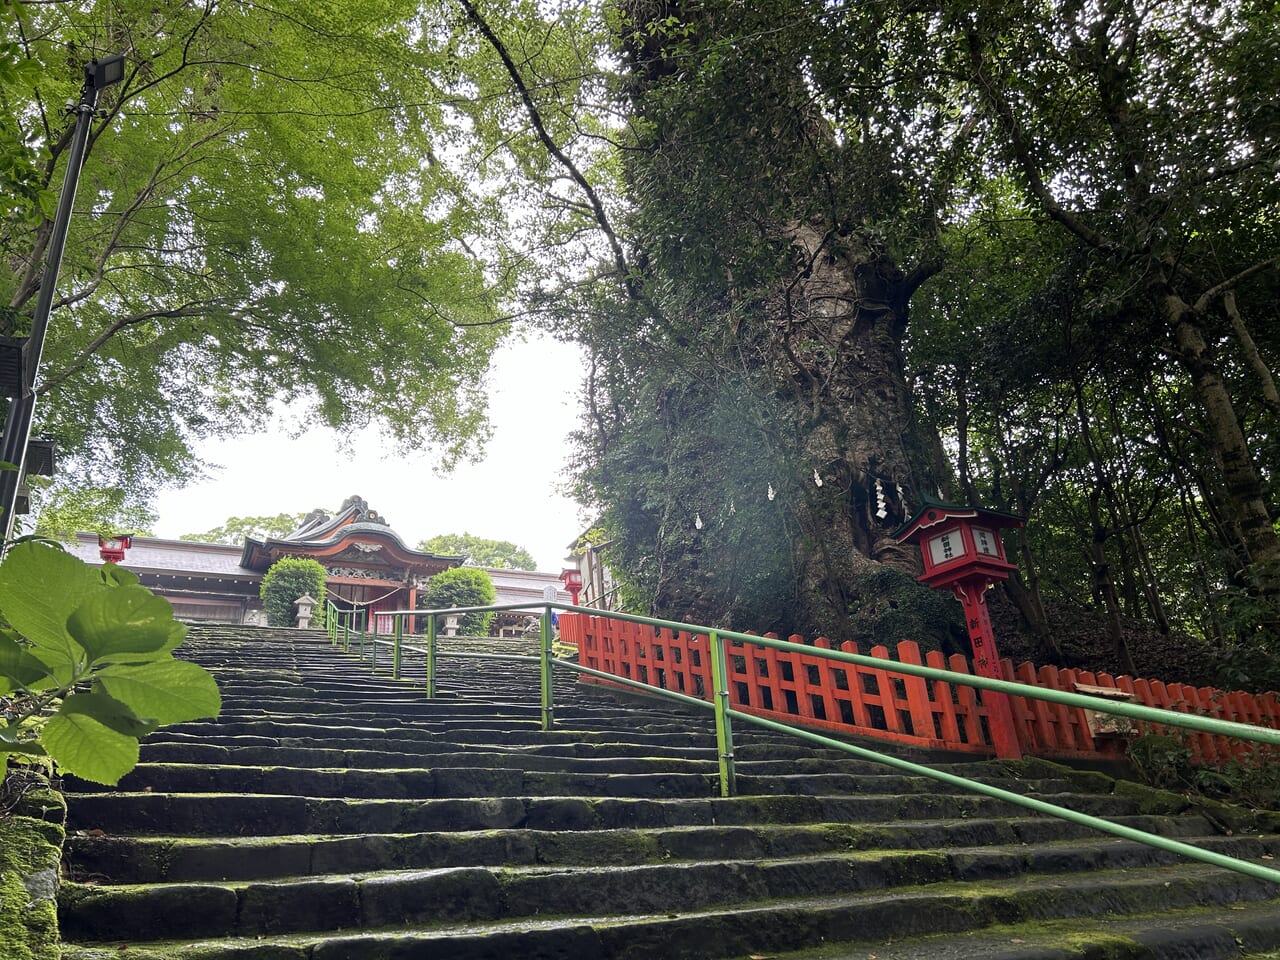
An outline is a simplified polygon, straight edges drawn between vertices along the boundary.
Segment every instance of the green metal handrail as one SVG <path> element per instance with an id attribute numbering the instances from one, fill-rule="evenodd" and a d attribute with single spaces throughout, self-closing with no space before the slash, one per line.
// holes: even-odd
<path id="1" fill-rule="evenodd" d="M 736 794 L 732 729 L 734 719 L 769 729 L 982 795 L 988 796 L 1094 829 L 1269 882 L 1280 883 L 1280 871 L 1130 827 L 825 736 L 808 729 L 733 709 L 729 701 L 725 640 L 736 640 L 873 668 L 1090 709 L 1100 712 L 1270 744 L 1280 744 L 1280 731 L 1244 724 L 967 674 L 696 625 L 615 612 L 603 615 L 597 609 L 546 601 L 541 606 L 539 656 L 437 651 L 435 624 L 436 616 L 476 612 L 532 609 L 526 603 L 432 610 L 378 612 L 385 617 L 427 616 L 427 647 L 404 646 L 398 623 L 394 635 L 393 663 L 398 673 L 402 647 L 426 654 L 427 697 L 435 697 L 435 664 L 440 656 L 539 663 L 543 730 L 550 730 L 555 722 L 551 675 L 555 666 L 715 713 L 720 795 L 728 797 Z M 709 639 L 713 689 L 711 702 L 553 657 L 551 617 L 554 609 L 704 635 Z"/>

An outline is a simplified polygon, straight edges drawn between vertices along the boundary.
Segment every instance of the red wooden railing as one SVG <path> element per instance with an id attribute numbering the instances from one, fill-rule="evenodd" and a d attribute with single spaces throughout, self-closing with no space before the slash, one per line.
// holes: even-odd
<path id="1" fill-rule="evenodd" d="M 971 687 L 893 673 L 891 655 L 885 646 L 872 646 L 868 655 L 887 661 L 883 670 L 829 660 L 814 655 L 726 640 L 729 697 L 733 708 L 778 720 L 930 749 L 980 754 L 993 752 L 987 725 L 987 703 L 992 695 Z M 712 686 L 708 636 L 595 616 L 567 613 L 560 618 L 561 640 L 578 646 L 581 665 L 709 701 Z M 1259 695 L 1130 678 L 1024 663 L 1015 668 L 1008 659 L 1001 663 L 1004 679 L 1058 690 L 1093 693 L 1089 688 L 1118 691 L 1116 695 L 1145 705 L 1264 726 L 1280 727 L 1280 701 L 1274 692 Z M 1009 699 L 1022 752 L 1048 758 L 1106 758 L 1119 753 L 1133 726 L 1122 719 L 1118 724 L 1083 709 L 1012 695 Z M 1252 745 L 1205 733 L 1181 733 L 1197 762 L 1216 764 L 1254 749 Z M 896 660 L 969 674 L 966 658 L 932 651 L 922 657 L 917 643 L 898 643 Z M 853 653 L 862 653 L 852 641 L 836 648 Z M 819 637 L 812 646 L 832 649 L 832 641 Z M 583 682 L 609 683 L 584 675 Z M 804 644 L 795 634 L 787 639 Z"/>

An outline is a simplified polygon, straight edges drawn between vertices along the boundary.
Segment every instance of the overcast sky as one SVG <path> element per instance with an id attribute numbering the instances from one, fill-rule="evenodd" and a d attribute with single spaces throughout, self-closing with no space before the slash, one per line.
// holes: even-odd
<path id="1" fill-rule="evenodd" d="M 329 430 L 312 430 L 294 440 L 285 425 L 273 432 L 204 445 L 197 452 L 214 467 L 207 481 L 159 495 L 156 535 L 171 538 L 220 526 L 228 517 L 304 512 L 320 507 L 333 511 L 350 495 L 362 496 L 410 546 L 437 534 L 466 532 L 486 538 L 511 541 L 533 553 L 539 570 L 559 572 L 569 543 L 584 529 L 587 521 L 573 502 L 558 493 L 567 454 L 566 437 L 576 426 L 584 367 L 580 349 L 547 338 L 505 346 L 497 353 L 491 378 L 490 413 L 494 431 L 483 463 L 461 466 L 449 477 L 436 476 L 428 453 L 400 457 L 388 453 L 375 430 L 355 438 L 353 453 L 337 452 L 337 437 Z"/>

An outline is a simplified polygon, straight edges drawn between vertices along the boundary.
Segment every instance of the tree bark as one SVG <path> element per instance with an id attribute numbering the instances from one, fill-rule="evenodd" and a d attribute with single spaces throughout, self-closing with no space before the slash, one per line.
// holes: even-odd
<path id="1" fill-rule="evenodd" d="M 1280 592 L 1280 539 L 1276 535 L 1265 497 L 1262 480 L 1253 462 L 1245 437 L 1225 383 L 1213 360 L 1204 332 L 1202 317 L 1175 293 L 1166 290 L 1161 300 L 1174 337 L 1179 360 L 1190 376 L 1197 397 L 1203 410 L 1208 440 L 1221 465 L 1225 490 L 1232 506 L 1232 521 L 1237 530 L 1257 589 L 1266 596 Z"/>
<path id="2" fill-rule="evenodd" d="M 1249 332 L 1236 303 L 1234 291 L 1228 290 L 1223 297 L 1223 305 L 1232 326 L 1233 331 L 1242 348 L 1246 361 L 1260 381 L 1264 402 L 1274 414 L 1280 415 L 1280 395 L 1270 369 L 1259 353 L 1257 346 Z"/>

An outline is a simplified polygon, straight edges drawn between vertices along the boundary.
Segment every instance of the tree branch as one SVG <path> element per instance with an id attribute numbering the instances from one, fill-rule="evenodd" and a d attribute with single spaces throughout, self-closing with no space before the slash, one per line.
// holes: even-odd
<path id="1" fill-rule="evenodd" d="M 169 310 L 155 310 L 118 318 L 109 324 L 80 351 L 77 357 L 55 374 L 42 378 L 36 392 L 40 395 L 45 395 L 63 383 L 81 369 L 103 344 L 122 329 L 153 319 L 170 319 L 199 316 L 207 312 L 207 305 L 195 302 Z"/>
<path id="2" fill-rule="evenodd" d="M 1251 276 L 1272 267 L 1280 266 L 1280 255 L 1256 263 L 1208 289 L 1197 300 L 1193 309 L 1199 313 L 1204 313 L 1217 298 L 1234 289 L 1241 282 Z"/>
<path id="3" fill-rule="evenodd" d="M 468 17 L 501 59 L 524 105 L 534 131 L 552 157 L 563 166 L 587 198 L 596 222 L 609 244 L 619 279 L 631 300 L 641 300 L 640 291 L 632 275 L 619 239 L 593 186 L 573 161 L 561 150 L 546 128 L 540 111 L 535 103 L 519 69 L 504 44 L 470 0 L 458 0 Z"/>

